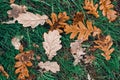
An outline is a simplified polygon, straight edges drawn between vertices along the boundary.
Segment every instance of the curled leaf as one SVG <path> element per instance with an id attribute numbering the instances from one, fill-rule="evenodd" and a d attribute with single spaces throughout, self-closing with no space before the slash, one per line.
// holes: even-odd
<path id="1" fill-rule="evenodd" d="M 38 64 L 39 67 L 46 70 L 46 71 L 50 71 L 54 73 L 57 73 L 55 72 L 60 71 L 60 66 L 56 63 L 58 62 L 54 62 L 46 61 L 45 63 L 41 62 Z"/>
<path id="2" fill-rule="evenodd" d="M 46 52 L 45 52 L 47 55 L 49 60 L 51 60 L 56 54 L 57 56 L 57 51 L 62 48 L 62 47 L 61 43 L 60 45 L 61 41 L 60 39 L 61 37 L 58 31 L 56 30 L 52 30 L 54 31 L 49 31 L 47 35 L 47 33 L 44 33 L 44 39 L 43 46 Z"/>

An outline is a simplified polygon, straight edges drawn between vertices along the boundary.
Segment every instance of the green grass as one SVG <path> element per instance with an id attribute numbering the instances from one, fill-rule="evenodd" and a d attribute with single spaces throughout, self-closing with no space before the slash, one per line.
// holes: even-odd
<path id="1" fill-rule="evenodd" d="M 70 35 L 62 34 L 62 39 L 61 37 L 63 47 L 53 59 L 53 61 L 57 61 L 60 66 L 61 71 L 54 74 L 50 72 L 44 73 L 38 71 L 37 67 L 38 61 L 33 61 L 34 66 L 31 68 L 29 68 L 30 74 L 32 74 L 36 76 L 36 80 L 87 80 L 87 73 L 90 72 L 91 72 L 92 77 L 96 79 L 94 80 L 119 80 L 120 78 L 120 20 L 119 16 L 118 18 L 115 22 L 109 23 L 108 19 L 102 15 L 101 11 L 99 11 L 100 17 L 96 19 L 94 16 L 86 14 L 85 12 L 86 12 L 83 8 L 83 1 L 85 0 L 16 0 L 16 2 L 14 3 L 21 5 L 25 5 L 28 7 L 28 11 L 35 13 L 41 14 L 45 14 L 49 16 L 50 16 L 51 13 L 54 12 L 58 14 L 60 12 L 66 11 L 68 15 L 72 18 L 74 13 L 78 11 L 82 11 L 86 16 L 85 15 L 85 20 L 92 20 L 94 25 L 95 25 L 101 29 L 104 35 L 111 35 L 112 38 L 114 43 L 113 46 L 115 49 L 115 50 L 111 55 L 112 57 L 110 61 L 106 61 L 101 55 L 99 50 L 94 53 L 96 57 L 96 59 L 93 63 L 92 65 L 84 66 L 86 65 L 79 64 L 76 66 L 72 65 L 74 60 L 70 52 L 70 43 L 75 40 L 71 40 L 70 41 L 69 36 Z M 17 80 L 17 75 L 15 75 L 15 71 L 14 64 L 15 66 L 15 61 L 14 57 L 20 52 L 16 50 L 15 50 L 11 43 L 11 39 L 15 36 L 23 35 L 24 37 L 22 40 L 22 41 L 25 45 L 25 50 L 34 50 L 35 54 L 35 56 L 38 55 L 42 56 L 41 57 L 41 61 L 46 61 L 48 60 L 45 54 L 45 52 L 42 46 L 43 38 L 43 33 L 48 31 L 49 27 L 49 25 L 40 26 L 42 25 L 40 25 L 35 28 L 36 29 L 26 28 L 22 28 L 24 27 L 20 24 L 17 23 L 13 24 L 0 24 L 0 64 L 2 64 L 10 76 L 8 80 Z M 10 20 L 8 17 L 7 12 L 7 10 L 11 9 L 10 6 L 9 1 L 7 0 L 0 0 L 0 22 L 2 22 Z M 36 49 L 37 48 L 32 47 L 32 44 L 35 43 L 39 45 L 40 47 Z M 6 80 L 6 76 L 5 78 L 1 73 L 0 75 L 0 80 Z M 94 0 L 95 3 L 97 3 L 100 1 L 98 0 Z M 116 2 L 112 2 L 115 4 L 116 4 Z M 71 20 L 68 22 L 71 23 Z"/>

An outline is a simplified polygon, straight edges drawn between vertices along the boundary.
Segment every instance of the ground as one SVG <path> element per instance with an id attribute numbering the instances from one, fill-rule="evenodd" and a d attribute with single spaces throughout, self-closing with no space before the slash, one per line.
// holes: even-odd
<path id="1" fill-rule="evenodd" d="M 63 33 L 61 38 L 63 47 L 59 52 L 58 50 L 58 55 L 53 58 L 53 61 L 57 61 L 61 68 L 60 69 L 61 71 L 55 74 L 51 72 L 49 72 L 43 73 L 38 71 L 38 69 L 37 65 L 39 61 L 35 60 L 36 61 L 33 61 L 34 66 L 31 68 L 29 68 L 30 74 L 35 75 L 36 79 L 34 80 L 87 80 L 87 73 L 89 72 L 94 79 L 97 80 L 119 80 L 120 78 L 120 20 L 119 16 L 114 22 L 109 22 L 107 18 L 103 16 L 101 11 L 99 9 L 98 11 L 100 15 L 99 19 L 94 17 L 94 16 L 86 14 L 85 11 L 82 6 L 84 5 L 83 0 L 15 0 L 15 3 L 21 5 L 25 5 L 28 7 L 28 11 L 35 13 L 42 14 L 40 15 L 45 14 L 49 16 L 50 16 L 53 11 L 57 14 L 64 11 L 72 18 L 74 13 L 80 11 L 82 11 L 86 16 L 85 15 L 85 20 L 90 20 L 94 22 L 92 23 L 101 29 L 103 34 L 106 35 L 111 35 L 112 38 L 114 43 L 112 47 L 116 50 L 111 54 L 111 59 L 108 61 L 105 60 L 103 56 L 99 53 L 99 49 L 95 54 L 95 58 L 96 57 L 95 61 L 90 65 L 83 65 L 79 64 L 76 66 L 72 65 L 74 60 L 70 52 L 70 43 L 74 41 L 74 39 L 70 39 L 69 36 L 71 35 L 67 35 Z M 17 80 L 17 75 L 15 75 L 15 67 L 14 69 L 15 61 L 15 57 L 19 52 L 19 51 L 15 49 L 11 43 L 11 39 L 15 36 L 23 35 L 24 37 L 22 41 L 22 42 L 25 46 L 25 50 L 34 50 L 35 54 L 35 56 L 40 55 L 41 57 L 41 61 L 46 61 L 47 59 L 45 52 L 42 46 L 43 38 L 43 33 L 49 30 L 49 25 L 45 24 L 44 26 L 39 25 L 34 29 L 28 28 L 24 28 L 21 24 L 17 23 L 13 24 L 3 24 L 1 23 L 10 20 L 10 18 L 8 18 L 7 11 L 12 8 L 10 8 L 10 4 L 8 0 L 0 0 L 0 48 L 0 64 L 4 67 L 5 71 L 11 76 L 7 79 L 10 80 Z M 31 44 L 35 43 L 39 45 L 39 48 L 34 48 Z M 0 75 L 0 80 L 6 80 L 6 77 L 1 74 Z M 117 4 L 116 0 L 112 0 L 114 5 L 118 5 Z M 94 3 L 99 3 L 99 0 L 94 0 Z M 67 22 L 71 24 L 71 20 Z"/>

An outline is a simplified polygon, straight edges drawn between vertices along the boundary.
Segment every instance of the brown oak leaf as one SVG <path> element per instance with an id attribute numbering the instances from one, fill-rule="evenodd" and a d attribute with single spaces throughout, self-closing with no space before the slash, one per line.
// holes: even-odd
<path id="1" fill-rule="evenodd" d="M 73 24 L 77 24 L 79 21 L 83 22 L 84 20 L 84 14 L 81 12 L 77 12 L 74 16 L 73 20 Z"/>
<path id="2" fill-rule="evenodd" d="M 19 74 L 18 79 L 23 80 L 24 80 L 29 77 L 29 72 L 27 68 L 27 67 L 31 67 L 33 65 L 31 61 L 32 59 L 33 61 L 34 52 L 31 50 L 27 51 L 23 51 L 23 49 L 21 49 L 20 54 L 16 55 L 15 59 L 18 60 L 15 64 L 15 68 L 18 68 L 15 70 L 15 74 Z"/>
<path id="3" fill-rule="evenodd" d="M 86 13 L 94 15 L 97 19 L 99 16 L 97 9 L 98 8 L 98 4 L 95 4 L 94 6 L 93 0 L 85 0 L 85 4 L 84 2 L 85 6 L 83 8 L 89 11 Z"/>
<path id="4" fill-rule="evenodd" d="M 0 73 L 1 71 L 3 75 L 7 77 L 8 80 L 9 76 L 7 72 L 5 71 L 3 66 L 1 64 L 0 66 Z"/>
<path id="5" fill-rule="evenodd" d="M 62 29 L 67 25 L 66 21 L 69 20 L 69 16 L 67 16 L 66 12 L 61 12 L 63 13 L 59 13 L 58 16 L 54 13 L 51 14 L 51 19 L 53 20 L 48 19 L 47 22 L 50 26 L 50 30 L 54 30 L 54 29 L 59 31 L 60 33 L 64 32 L 60 29 Z"/>
<path id="6" fill-rule="evenodd" d="M 114 9 L 113 11 L 114 5 L 110 3 L 112 2 L 109 0 L 100 0 L 100 10 L 102 10 L 103 17 L 104 16 L 106 16 L 109 20 L 111 22 L 116 20 L 117 16 L 117 13 Z"/>
<path id="7" fill-rule="evenodd" d="M 101 30 L 95 26 L 92 26 L 92 22 L 91 21 L 87 21 L 87 23 L 86 21 L 87 27 L 82 23 L 84 22 L 79 21 L 81 22 L 77 22 L 79 23 L 75 25 L 66 26 L 64 30 L 66 33 L 66 34 L 71 33 L 70 38 L 73 39 L 76 37 L 76 35 L 78 40 L 84 41 L 88 40 L 88 38 L 93 32 L 93 36 L 99 35 L 101 32 Z M 77 36 L 77 35 L 78 35 L 79 36 Z"/>
<path id="8" fill-rule="evenodd" d="M 111 56 L 110 55 L 114 50 L 115 49 L 110 47 L 114 44 L 113 43 L 111 37 L 109 35 L 105 37 L 98 37 L 98 40 L 94 41 L 96 45 L 95 47 L 94 45 L 94 48 L 102 50 L 104 53 L 102 53 L 102 56 L 104 56 L 106 60 L 110 60 Z"/>

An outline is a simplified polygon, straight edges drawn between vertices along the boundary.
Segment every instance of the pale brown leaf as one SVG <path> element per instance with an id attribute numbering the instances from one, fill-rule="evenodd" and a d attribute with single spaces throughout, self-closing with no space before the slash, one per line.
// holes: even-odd
<path id="1" fill-rule="evenodd" d="M 44 33 L 44 39 L 43 46 L 46 52 L 45 52 L 47 55 L 49 60 L 51 60 L 56 54 L 57 56 L 57 51 L 62 48 L 62 47 L 61 43 L 60 45 L 61 41 L 60 39 L 61 37 L 58 31 L 56 30 L 52 30 L 54 31 L 49 31 L 47 35 L 47 33 Z"/>
<path id="2" fill-rule="evenodd" d="M 34 28 L 39 25 L 39 24 L 44 25 L 44 24 L 48 18 L 46 15 L 42 15 L 42 16 L 38 14 L 34 14 L 30 12 L 26 12 L 26 13 L 19 14 L 19 17 L 18 17 L 14 19 L 18 21 L 18 23 L 23 24 L 24 27 L 28 27 L 31 26 L 31 28 Z"/>
<path id="3" fill-rule="evenodd" d="M 57 73 L 55 72 L 60 71 L 60 66 L 56 63 L 58 62 L 54 62 L 46 61 L 45 63 L 41 62 L 38 64 L 39 67 L 46 70 L 46 71 L 50 71 L 54 73 Z"/>
<path id="4" fill-rule="evenodd" d="M 15 48 L 15 49 L 19 50 L 21 45 L 20 40 L 24 37 L 22 36 L 18 36 L 20 37 L 16 37 L 12 38 L 11 42 L 12 44 Z"/>
<path id="5" fill-rule="evenodd" d="M 27 7 L 23 5 L 18 6 L 20 5 L 15 4 L 11 4 L 10 6 L 12 9 L 13 10 L 8 10 L 7 12 L 9 17 L 11 18 L 11 17 L 16 18 L 20 15 L 18 14 L 25 13 L 27 9 Z"/>
<path id="6" fill-rule="evenodd" d="M 72 64 L 76 65 L 81 61 L 79 60 L 83 59 L 83 55 L 87 54 L 83 51 L 86 50 L 82 48 L 81 45 L 82 45 L 80 40 L 76 40 L 76 41 L 71 43 L 70 46 L 71 48 L 71 52 L 74 58 L 74 63 Z"/>

